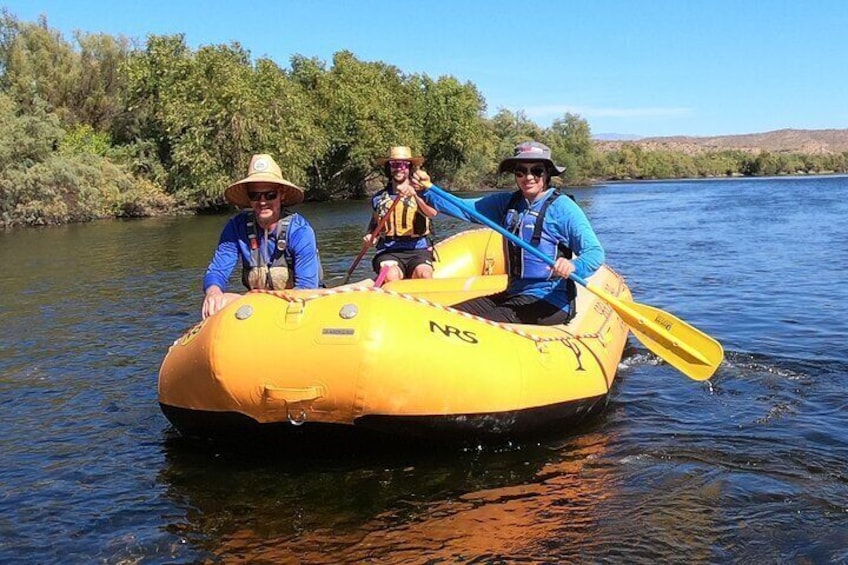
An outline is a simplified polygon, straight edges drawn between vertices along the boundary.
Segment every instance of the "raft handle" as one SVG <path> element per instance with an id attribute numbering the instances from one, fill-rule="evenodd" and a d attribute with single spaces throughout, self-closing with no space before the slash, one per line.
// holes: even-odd
<path id="1" fill-rule="evenodd" d="M 290 411 L 287 411 L 287 417 L 289 422 L 294 426 L 300 426 L 307 421 L 307 413 L 301 408 L 300 412 L 297 417 L 293 417 Z"/>
<path id="2" fill-rule="evenodd" d="M 266 414 L 279 413 L 284 410 L 286 418 L 293 426 L 299 426 L 306 422 L 308 416 L 307 411 L 312 409 L 312 404 L 317 400 L 326 396 L 323 386 L 316 385 L 299 388 L 278 387 L 267 383 L 264 387 L 264 401 Z"/>

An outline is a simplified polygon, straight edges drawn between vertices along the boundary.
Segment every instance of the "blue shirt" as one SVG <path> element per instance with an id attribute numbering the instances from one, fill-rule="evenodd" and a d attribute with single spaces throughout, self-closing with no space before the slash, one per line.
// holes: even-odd
<path id="1" fill-rule="evenodd" d="M 219 242 L 203 279 L 203 292 L 214 284 L 226 292 L 229 278 L 239 259 L 246 265 L 250 264 L 251 257 L 247 229 L 247 219 L 252 212 L 243 212 L 230 219 L 222 231 Z M 307 289 L 319 288 L 320 282 L 320 263 L 314 230 L 306 219 L 294 212 L 289 228 L 285 254 L 294 275 L 294 288 Z M 276 249 L 277 239 L 275 230 L 266 233 L 257 223 L 258 238 L 260 242 L 260 251 L 267 262 Z"/>
<path id="2" fill-rule="evenodd" d="M 577 257 L 571 260 L 575 267 L 575 273 L 582 278 L 590 277 L 605 261 L 605 252 L 582 209 L 569 197 L 560 197 L 553 201 L 547 210 L 543 222 L 542 229 L 552 238 L 568 247 Z M 523 294 L 538 297 L 565 309 L 569 308 L 569 299 L 565 279 L 555 277 L 551 279 L 537 279 L 511 278 L 507 290 L 509 294 Z M 503 225 L 513 192 L 500 192 L 474 199 L 462 199 L 466 204 L 481 215 L 498 224 Z M 421 193 L 425 201 L 439 211 L 458 218 L 473 222 L 476 221 L 463 210 L 432 192 L 426 191 Z M 517 207 L 519 213 L 531 206 L 523 197 Z M 551 194 L 547 194 L 537 200 L 535 204 Z"/>

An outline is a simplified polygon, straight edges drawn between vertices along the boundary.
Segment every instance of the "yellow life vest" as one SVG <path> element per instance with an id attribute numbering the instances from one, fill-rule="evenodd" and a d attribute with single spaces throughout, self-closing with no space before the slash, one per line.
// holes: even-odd
<path id="1" fill-rule="evenodd" d="M 413 197 L 402 197 L 394 194 L 394 198 L 386 192 L 379 202 L 376 211 L 379 217 L 383 217 L 391 206 L 395 198 L 401 198 L 401 200 L 393 210 L 391 215 L 385 223 L 382 234 L 387 237 L 423 237 L 431 234 L 431 220 L 419 210 L 417 200 Z"/>

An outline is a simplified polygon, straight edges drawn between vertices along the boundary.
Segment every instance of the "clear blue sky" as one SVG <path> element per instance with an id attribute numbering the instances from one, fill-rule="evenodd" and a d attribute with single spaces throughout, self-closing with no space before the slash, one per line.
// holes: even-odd
<path id="1" fill-rule="evenodd" d="M 606 0 L 556 1 L 446 0 L 410 2 L 378 0 L 254 0 L 250 2 L 179 0 L 0 0 L 19 20 L 34 21 L 41 14 L 69 40 L 74 30 L 122 35 L 142 41 L 150 34 L 184 33 L 190 47 L 239 41 L 254 57 L 267 56 L 286 68 L 293 53 L 328 61 L 336 51 L 351 50 L 360 60 L 388 62 L 409 73 L 423 73 L 435 78 L 446 74 L 475 84 L 486 99 L 490 116 L 499 109 L 522 110 L 542 127 L 569 111 L 587 119 L 594 134 L 677 135 L 705 136 L 762 132 L 785 128 L 821 129 L 848 128 L 848 0 Z"/>

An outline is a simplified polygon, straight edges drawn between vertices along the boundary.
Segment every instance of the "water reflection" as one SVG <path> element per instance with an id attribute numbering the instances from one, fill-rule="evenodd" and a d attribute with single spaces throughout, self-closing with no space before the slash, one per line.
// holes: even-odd
<path id="1" fill-rule="evenodd" d="M 174 439 L 167 447 L 167 466 L 159 477 L 176 503 L 189 509 L 186 523 L 171 525 L 204 551 L 217 558 L 280 563 L 398 562 L 455 561 L 488 556 L 505 560 L 551 554 L 550 543 L 579 547 L 589 543 L 600 519 L 596 508 L 617 491 L 615 469 L 605 458 L 607 434 L 590 430 L 564 441 L 515 446 L 507 449 L 421 454 L 375 452 L 339 463 L 336 459 L 291 460 L 282 454 L 211 453 Z"/>

